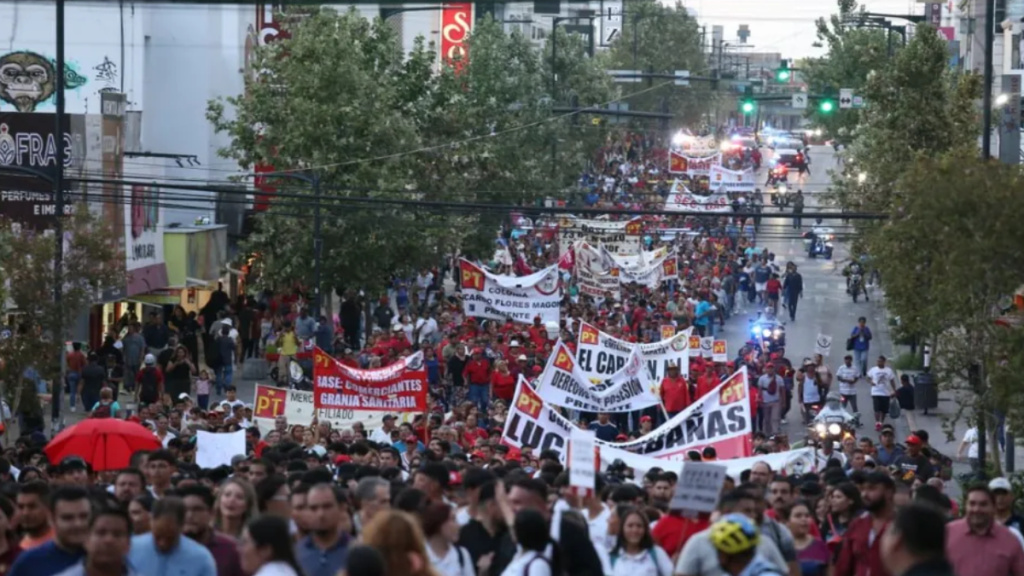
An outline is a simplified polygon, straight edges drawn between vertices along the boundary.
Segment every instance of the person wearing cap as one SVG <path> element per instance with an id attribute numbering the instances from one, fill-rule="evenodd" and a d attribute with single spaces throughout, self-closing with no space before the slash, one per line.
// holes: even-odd
<path id="1" fill-rule="evenodd" d="M 667 368 L 667 372 L 661 383 L 661 395 L 665 409 L 670 419 L 684 410 L 690 405 L 691 401 L 689 389 L 689 383 L 686 378 L 681 376 L 679 366 L 676 361 L 669 361 Z"/>
<path id="2" fill-rule="evenodd" d="M 157 365 L 157 360 L 153 354 L 147 354 L 144 358 L 144 365 L 138 372 L 135 378 L 137 386 L 134 393 L 136 403 L 147 404 L 153 404 L 158 403 L 164 392 L 164 376 L 162 371 Z"/>
<path id="3" fill-rule="evenodd" d="M 1015 513 L 1014 502 L 1015 498 L 1012 484 L 1006 477 L 998 477 L 990 481 L 988 486 L 994 498 L 995 516 L 996 521 L 1003 525 L 1016 530 L 1020 533 L 1024 534 L 1024 517 Z"/>
<path id="4" fill-rule="evenodd" d="M 382 427 L 374 430 L 370 435 L 369 439 L 377 444 L 386 445 L 391 445 L 391 432 L 398 428 L 395 426 L 396 416 L 392 414 L 385 414 L 382 419 Z"/>
<path id="5" fill-rule="evenodd" d="M 490 392 L 489 388 L 491 367 L 489 361 L 483 357 L 483 350 L 479 348 L 473 348 L 472 354 L 463 371 L 463 375 L 468 385 L 468 391 L 467 400 L 475 403 L 482 414 L 486 414 L 490 399 Z"/>
<path id="6" fill-rule="evenodd" d="M 641 437 L 648 434 L 652 431 L 653 423 L 652 417 L 648 415 L 643 415 L 640 419 L 640 428 L 637 434 Z"/>
<path id="7" fill-rule="evenodd" d="M 922 481 L 926 481 L 934 475 L 934 470 L 930 461 L 922 452 L 925 443 L 916 435 L 912 434 L 905 439 L 906 453 L 896 458 L 893 464 L 898 470 L 896 477 L 909 484 L 918 478 Z"/>
<path id="8" fill-rule="evenodd" d="M 881 576 L 889 574 L 882 563 L 879 534 L 895 515 L 895 505 L 894 500 L 896 485 L 892 478 L 883 471 L 868 473 L 861 491 L 862 501 L 867 513 L 860 516 L 850 523 L 845 533 L 839 556 L 834 565 L 832 576 Z"/>
<path id="9" fill-rule="evenodd" d="M 970 486 L 966 491 L 966 514 L 964 518 L 952 521 L 946 525 L 946 550 L 954 572 L 964 576 L 1024 576 L 1024 540 L 1019 532 L 1005 526 L 996 521 L 994 495 L 987 485 L 980 483 Z"/>

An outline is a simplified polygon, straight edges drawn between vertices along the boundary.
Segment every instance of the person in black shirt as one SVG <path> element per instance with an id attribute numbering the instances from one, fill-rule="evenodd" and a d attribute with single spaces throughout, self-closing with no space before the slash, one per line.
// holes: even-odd
<path id="1" fill-rule="evenodd" d="M 149 316 L 149 320 L 143 329 L 142 333 L 150 353 L 156 353 L 162 350 L 168 345 L 169 331 L 166 325 L 160 319 L 158 312 L 152 312 Z"/>
<path id="2" fill-rule="evenodd" d="M 172 336 L 168 341 L 167 347 L 161 351 L 159 353 L 157 357 L 157 363 L 163 373 L 166 374 L 168 366 L 175 354 L 178 344 L 178 340 Z"/>
<path id="3" fill-rule="evenodd" d="M 79 383 L 79 396 L 82 400 L 82 405 L 85 411 L 89 411 L 99 401 L 100 391 L 106 383 L 108 375 L 107 368 L 101 365 L 99 355 L 95 353 L 91 353 L 88 358 L 89 364 L 83 369 L 81 379 Z"/>
<path id="4" fill-rule="evenodd" d="M 905 441 L 906 453 L 896 458 L 893 465 L 896 469 L 894 477 L 902 479 L 905 483 L 910 484 L 917 478 L 926 481 L 935 474 L 930 460 L 922 452 L 923 442 L 917 435 L 910 435 Z"/>
<path id="5" fill-rule="evenodd" d="M 507 529 L 495 496 L 496 482 L 492 480 L 481 486 L 479 490 L 478 503 L 472 519 L 460 529 L 458 541 L 458 545 L 464 548 L 470 553 L 476 573 L 481 573 L 481 559 L 487 557 L 491 562 Z"/>
<path id="6" fill-rule="evenodd" d="M 588 429 L 594 431 L 597 438 L 607 442 L 614 442 L 619 434 L 619 430 L 617 426 L 610 422 L 610 415 L 606 413 L 599 413 L 597 421 L 590 422 Z"/>
<path id="7" fill-rule="evenodd" d="M 889 523 L 881 536 L 880 547 L 880 556 L 889 574 L 896 576 L 953 576 L 954 572 L 945 555 L 946 520 L 941 510 L 928 503 L 915 502 L 899 511 L 893 521 Z"/>

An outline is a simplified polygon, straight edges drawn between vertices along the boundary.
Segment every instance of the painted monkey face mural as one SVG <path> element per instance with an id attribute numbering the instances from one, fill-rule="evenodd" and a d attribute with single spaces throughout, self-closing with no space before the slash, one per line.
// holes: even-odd
<path id="1" fill-rule="evenodd" d="M 55 90 L 55 71 L 53 63 L 48 59 L 34 52 L 12 52 L 0 57 L 0 99 L 15 106 L 19 112 L 33 112 L 40 103 L 50 98 Z"/>

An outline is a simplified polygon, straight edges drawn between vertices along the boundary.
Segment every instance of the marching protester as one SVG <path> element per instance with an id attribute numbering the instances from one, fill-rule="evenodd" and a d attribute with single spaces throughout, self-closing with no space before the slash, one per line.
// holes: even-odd
<path id="1" fill-rule="evenodd" d="M 341 286 L 341 315 L 315 308 L 307 287 L 260 291 L 232 302 L 225 292 L 193 319 L 184 309 L 109 337 L 123 348 L 124 386 L 79 345 L 68 357 L 85 418 L 52 436 L 26 426 L 0 460 L 0 505 L 0 576 L 92 576 L 116 573 L 149 576 L 555 576 L 922 576 L 926 574 L 1024 574 L 1012 485 L 1005 477 L 968 493 L 965 519 L 945 523 L 925 502 L 945 503 L 937 454 L 919 433 L 895 437 L 896 422 L 886 421 L 897 378 L 883 356 L 866 371 L 872 336 L 863 317 L 850 334 L 843 364 L 833 373 L 822 354 L 796 366 L 788 359 L 775 309 L 781 299 L 792 322 L 807 286 L 792 262 L 781 279 L 780 261 L 757 241 L 757 223 L 731 207 L 760 203 L 754 191 L 726 199 L 716 216 L 636 220 L 619 216 L 630 208 L 661 207 L 674 195 L 658 145 L 639 133 L 605 146 L 579 185 L 588 205 L 618 210 L 617 220 L 531 222 L 530 228 L 503 227 L 492 262 L 447 256 L 434 267 L 396 273 L 377 294 Z M 878 437 L 859 438 L 853 423 L 842 420 L 839 433 L 818 431 L 821 404 L 839 393 L 856 413 L 857 388 L 865 377 L 871 386 Z M 752 153 L 722 153 L 740 173 L 755 161 Z M 791 413 L 792 394 L 808 428 L 807 438 L 789 438 L 800 424 Z M 730 350 L 723 338 L 739 324 L 745 336 L 741 350 Z M 490 290 L 508 302 L 484 306 L 473 299 Z M 266 373 L 250 399 L 246 371 Z M 757 318 L 734 318 L 760 298 Z M 696 177 L 688 184 L 714 197 L 708 183 Z M 515 295 L 528 280 L 530 297 Z"/>

